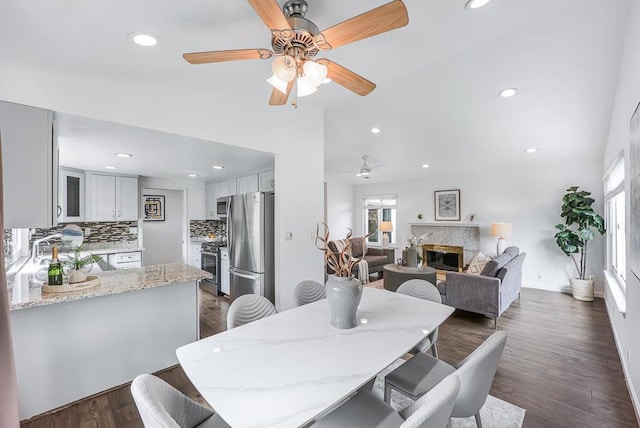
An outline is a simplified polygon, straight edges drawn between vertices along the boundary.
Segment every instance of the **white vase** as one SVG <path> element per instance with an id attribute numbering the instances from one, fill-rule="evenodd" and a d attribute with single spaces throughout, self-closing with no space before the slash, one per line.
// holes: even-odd
<path id="1" fill-rule="evenodd" d="M 593 301 L 594 295 L 594 279 L 588 279 L 582 280 L 575 278 L 570 278 L 570 281 L 572 292 L 573 297 L 578 300 L 583 301 Z"/>
<path id="2" fill-rule="evenodd" d="M 362 293 L 362 285 L 360 281 L 354 277 L 337 277 L 334 275 L 330 275 L 325 285 L 325 291 L 331 314 L 330 324 L 337 328 L 346 329 L 352 328 L 357 326 L 357 309 L 361 299 Z"/>
<path id="3" fill-rule="evenodd" d="M 74 269 L 70 271 L 68 279 L 70 284 L 84 282 L 87 280 L 87 274 L 83 271 Z"/>

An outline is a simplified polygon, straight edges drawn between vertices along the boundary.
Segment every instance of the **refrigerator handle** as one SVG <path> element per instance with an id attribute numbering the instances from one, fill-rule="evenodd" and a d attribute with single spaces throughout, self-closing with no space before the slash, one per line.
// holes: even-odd
<path id="1" fill-rule="evenodd" d="M 234 258 L 233 257 L 233 230 L 232 203 L 233 197 L 230 197 L 227 203 L 227 242 L 229 253 L 230 259 Z"/>
<path id="2" fill-rule="evenodd" d="M 261 274 L 245 274 L 238 271 L 232 268 L 229 269 L 230 274 L 236 276 L 241 277 L 247 279 L 254 280 L 259 278 Z"/>

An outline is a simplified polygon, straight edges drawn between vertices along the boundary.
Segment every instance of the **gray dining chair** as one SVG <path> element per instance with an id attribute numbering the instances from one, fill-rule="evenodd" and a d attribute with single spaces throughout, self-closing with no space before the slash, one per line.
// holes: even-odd
<path id="1" fill-rule="evenodd" d="M 143 374 L 136 377 L 131 384 L 131 392 L 145 428 L 231 428 L 220 416 L 209 409 L 204 407 L 187 397 L 176 389 L 159 378 L 149 374 Z"/>
<path id="2" fill-rule="evenodd" d="M 460 382 L 455 374 L 447 377 L 413 404 L 398 412 L 386 403 L 369 391 L 360 391 L 339 407 L 311 426 L 315 428 L 373 428 L 377 427 L 392 428 L 445 428 L 449 422 L 452 409 L 460 387 Z"/>
<path id="3" fill-rule="evenodd" d="M 227 329 L 231 329 L 272 315 L 277 313 L 276 309 L 270 301 L 264 297 L 256 294 L 247 294 L 238 297 L 233 301 L 228 310 L 227 317 Z"/>
<path id="4" fill-rule="evenodd" d="M 326 298 L 325 290 L 323 285 L 316 281 L 310 280 L 306 280 L 301 282 L 295 287 L 294 292 L 294 300 L 296 306 L 300 306 L 311 303 Z"/>
<path id="5" fill-rule="evenodd" d="M 460 379 L 460 391 L 456 399 L 451 416 L 458 418 L 475 417 L 478 428 L 483 428 L 479 412 L 486 400 L 508 337 L 504 331 L 499 331 L 494 333 L 469 355 L 454 366 L 420 352 L 387 375 L 385 381 L 384 401 L 389 403 L 392 389 L 397 391 L 413 399 L 417 399 L 430 390 L 444 378 L 453 373 Z"/>
<path id="6" fill-rule="evenodd" d="M 400 285 L 396 292 L 402 294 L 438 303 L 442 303 L 442 299 L 438 290 L 433 284 L 428 281 L 420 279 L 410 279 Z M 434 357 L 438 358 L 436 342 L 438 335 L 438 327 L 431 334 L 417 345 L 410 353 L 426 352 L 430 349 Z"/>

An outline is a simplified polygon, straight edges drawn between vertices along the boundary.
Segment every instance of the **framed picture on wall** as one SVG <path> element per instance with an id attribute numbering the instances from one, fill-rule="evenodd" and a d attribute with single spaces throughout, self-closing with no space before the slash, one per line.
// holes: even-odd
<path id="1" fill-rule="evenodd" d="M 435 213 L 434 217 L 436 221 L 461 221 L 460 200 L 460 192 L 459 188 L 454 190 L 443 190 L 434 192 L 434 207 Z"/>
<path id="2" fill-rule="evenodd" d="M 143 208 L 144 212 L 143 221 L 165 221 L 165 196 L 161 195 L 143 195 Z"/>
<path id="3" fill-rule="evenodd" d="M 627 259 L 630 263 L 630 270 L 640 281 L 640 105 L 638 105 L 632 117 L 630 127 L 630 154 L 629 158 L 630 168 L 630 230 L 630 249 L 631 255 Z"/>

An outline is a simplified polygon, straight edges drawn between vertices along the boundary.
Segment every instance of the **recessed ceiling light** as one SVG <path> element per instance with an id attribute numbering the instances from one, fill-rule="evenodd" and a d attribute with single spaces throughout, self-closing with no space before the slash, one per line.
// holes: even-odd
<path id="1" fill-rule="evenodd" d="M 130 33 L 127 37 L 139 46 L 150 47 L 157 45 L 160 41 L 159 37 L 156 36 L 149 33 Z"/>
<path id="2" fill-rule="evenodd" d="M 197 177 L 197 174 L 188 174 L 188 177 L 195 178 Z"/>
<path id="3" fill-rule="evenodd" d="M 373 127 L 371 130 L 372 133 L 377 134 L 381 132 L 381 129 L 376 127 Z"/>
<path id="4" fill-rule="evenodd" d="M 467 10 L 471 10 L 479 8 L 486 5 L 490 0 L 470 0 L 466 3 L 465 7 Z"/>
<path id="5" fill-rule="evenodd" d="M 537 152 L 537 149 L 535 148 L 529 148 L 525 149 L 525 152 L 528 153 L 533 153 Z"/>
<path id="6" fill-rule="evenodd" d="M 214 164 L 213 169 L 220 170 L 226 168 L 223 166 L 219 165 L 215 165 Z"/>
<path id="7" fill-rule="evenodd" d="M 133 155 L 128 153 L 115 153 L 114 155 L 118 157 L 125 158 L 129 158 L 133 157 Z"/>
<path id="8" fill-rule="evenodd" d="M 428 164 L 422 164 L 422 168 L 428 168 L 431 166 Z"/>
<path id="9" fill-rule="evenodd" d="M 105 166 L 106 169 L 114 170 L 118 168 L 114 166 Z"/>
<path id="10" fill-rule="evenodd" d="M 498 94 L 500 97 L 507 98 L 511 97 L 515 95 L 517 95 L 516 94 L 518 90 L 517 88 L 507 88 L 500 90 Z"/>

